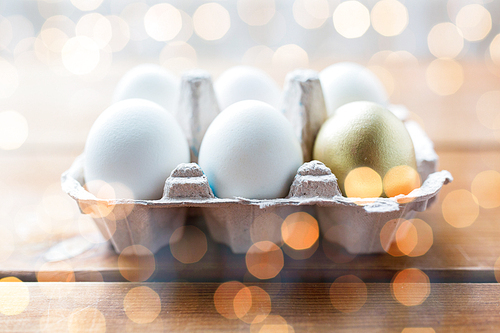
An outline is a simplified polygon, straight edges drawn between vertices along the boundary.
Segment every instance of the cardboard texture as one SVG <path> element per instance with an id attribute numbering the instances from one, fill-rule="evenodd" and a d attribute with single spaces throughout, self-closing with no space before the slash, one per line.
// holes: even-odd
<path id="1" fill-rule="evenodd" d="M 195 163 L 180 164 L 166 180 L 163 197 L 158 200 L 136 200 L 126 199 L 106 200 L 97 198 L 83 188 L 83 155 L 78 157 L 61 178 L 63 190 L 77 201 L 82 212 L 91 215 L 104 236 L 110 239 L 117 254 L 130 245 L 142 245 L 154 252 L 167 245 L 173 232 L 184 224 L 188 213 L 200 210 L 205 220 L 211 236 L 215 241 L 228 245 L 234 253 L 245 253 L 256 241 L 267 240 L 282 245 L 281 224 L 289 214 L 302 211 L 309 213 L 317 219 L 322 234 L 331 242 L 338 243 L 352 253 L 379 253 L 388 249 L 395 238 L 395 233 L 402 220 L 412 218 L 417 212 L 425 210 L 435 199 L 442 186 L 453 180 L 451 174 L 446 171 L 436 172 L 438 159 L 431 141 L 417 123 L 407 120 L 405 124 L 412 138 L 415 148 L 419 175 L 424 182 L 421 187 L 406 195 L 400 195 L 393 198 L 372 198 L 364 199 L 343 197 L 339 191 L 336 178 L 323 163 L 316 161 L 306 162 L 299 168 L 286 198 L 263 200 L 240 198 L 218 198 L 214 196 L 207 179 L 200 167 Z M 288 74 L 282 108 L 294 127 L 309 160 L 320 119 L 324 120 L 325 108 L 317 72 L 307 70 L 299 70 Z M 215 117 L 219 107 L 213 105 L 215 100 L 210 76 L 204 71 L 195 71 L 183 77 L 180 105 L 197 112 L 178 112 L 177 117 L 200 118 L 203 110 L 210 110 L 211 114 L 202 120 L 204 130 L 197 126 L 186 126 L 190 120 L 185 119 L 183 129 L 192 133 L 188 135 L 194 156 L 193 143 L 196 136 L 197 148 L 209 123 L 207 119 Z M 382 229 L 389 221 L 391 233 L 382 245 L 380 234 Z"/>

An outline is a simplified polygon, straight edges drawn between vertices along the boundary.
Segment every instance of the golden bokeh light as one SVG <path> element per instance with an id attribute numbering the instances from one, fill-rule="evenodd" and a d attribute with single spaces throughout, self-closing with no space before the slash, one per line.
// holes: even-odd
<path id="1" fill-rule="evenodd" d="M 256 286 L 249 286 L 241 289 L 234 298 L 234 309 L 235 313 L 239 319 L 248 324 L 255 323 L 259 323 L 265 320 L 271 311 L 271 300 L 269 294 L 261 288 Z"/>
<path id="2" fill-rule="evenodd" d="M 479 214 L 479 206 L 477 198 L 470 192 L 464 189 L 458 189 L 447 194 L 442 203 L 442 213 L 446 222 L 456 228 L 463 228 L 472 225 L 476 220 Z"/>
<path id="3" fill-rule="evenodd" d="M 448 59 L 436 59 L 429 64 L 426 71 L 426 79 L 428 87 L 435 93 L 442 96 L 451 95 L 458 91 L 464 82 L 464 74 L 462 66 L 460 63 L 452 59 Z"/>
<path id="4" fill-rule="evenodd" d="M 168 332 L 170 331 L 165 328 L 171 326 L 165 326 L 168 324 L 164 324 L 164 321 L 159 317 L 157 317 L 153 322 L 149 323 L 141 323 L 143 324 L 136 323 L 132 321 L 127 321 L 125 325 L 125 333 L 150 332 L 153 333 L 159 332 L 157 333 L 164 332 Z"/>
<path id="5" fill-rule="evenodd" d="M 255 217 L 250 228 L 250 236 L 253 243 L 264 241 L 278 242 L 280 246 L 282 242 L 281 230 L 280 227 L 282 226 L 284 219 L 274 213 L 265 213 Z"/>
<path id="6" fill-rule="evenodd" d="M 401 333 L 435 333 L 435 330 L 431 327 L 406 327 L 408 328 L 404 328 Z"/>
<path id="7" fill-rule="evenodd" d="M 126 21 L 120 17 L 115 15 L 106 16 L 106 18 L 110 24 L 112 33 L 111 38 L 108 43 L 108 44 L 113 52 L 117 52 L 122 50 L 128 43 L 130 39 L 130 30 L 128 25 Z"/>
<path id="8" fill-rule="evenodd" d="M 156 268 L 156 262 L 153 253 L 145 247 L 141 245 L 132 245 L 125 248 L 120 254 L 118 258 L 118 267 L 122 276 L 129 281 L 138 282 L 146 281 L 154 272 Z"/>
<path id="9" fill-rule="evenodd" d="M 306 29 L 315 29 L 321 27 L 328 18 L 330 13 L 330 9 L 329 4 L 327 0 L 295 0 L 292 9 L 294 18 L 297 23 L 301 26 Z"/>
<path id="10" fill-rule="evenodd" d="M 337 278 L 331 286 L 329 293 L 331 302 L 334 308 L 344 313 L 351 313 L 356 312 L 361 309 L 366 302 L 368 293 L 366 284 L 359 278 L 353 275 L 345 275 Z"/>
<path id="11" fill-rule="evenodd" d="M 411 268 L 400 271 L 396 274 L 391 283 L 391 292 L 395 300 L 406 306 L 416 306 L 422 304 L 428 297 L 430 295 L 431 289 L 430 281 L 427 275 L 419 269 Z"/>
<path id="12" fill-rule="evenodd" d="M 219 3 L 212 2 L 204 4 L 197 8 L 197 9 L 193 15 L 193 24 L 195 32 L 199 37 L 208 41 L 219 40 L 227 33 L 231 25 L 231 22 L 229 12 Z"/>
<path id="13" fill-rule="evenodd" d="M 19 85 L 19 75 L 17 69 L 5 59 L 0 57 L 0 99 L 7 98 L 11 97 L 16 91 Z"/>
<path id="14" fill-rule="evenodd" d="M 319 246 L 319 240 L 317 240 L 311 247 L 304 249 L 295 249 L 285 244 L 282 248 L 283 252 L 290 257 L 295 260 L 303 260 L 308 259 L 314 255 L 314 254 L 317 250 Z"/>
<path id="15" fill-rule="evenodd" d="M 282 269 L 284 265 L 284 258 L 282 250 L 274 243 L 267 241 L 261 241 L 253 244 L 247 252 L 245 258 L 247 270 L 258 279 L 270 279 L 276 277 Z"/>
<path id="16" fill-rule="evenodd" d="M 237 319 L 239 318 L 236 312 L 241 315 L 241 313 L 245 312 L 243 315 L 250 309 L 251 305 L 246 303 L 242 304 L 234 302 L 236 297 L 240 291 L 246 288 L 245 285 L 240 282 L 236 281 L 230 281 L 222 284 L 218 287 L 214 294 L 214 304 L 216 309 L 219 314 L 228 319 Z M 239 296 L 239 300 L 243 300 L 243 297 L 248 294 L 249 291 L 251 295 L 251 290 L 247 290 L 245 293 Z M 246 312 L 243 310 L 247 309 Z M 248 300 L 248 296 L 246 299 Z"/>
<path id="17" fill-rule="evenodd" d="M 51 308 L 45 312 L 40 318 L 39 324 L 40 326 L 40 331 L 43 333 L 62 332 L 66 332 L 68 329 L 68 319 L 71 313 L 71 311 L 67 309 L 59 309 Z"/>
<path id="18" fill-rule="evenodd" d="M 292 214 L 288 215 L 281 226 L 282 237 L 284 242 L 293 249 L 298 250 L 302 250 L 310 248 L 315 244 L 319 237 L 319 228 L 318 223 L 314 217 L 305 212 L 297 212 Z"/>
<path id="19" fill-rule="evenodd" d="M 48 262 L 41 265 L 36 271 L 37 281 L 40 282 L 40 288 L 44 295 L 50 299 L 60 299 L 65 297 L 71 293 L 74 287 L 75 278 L 75 274 L 71 265 L 65 261 L 58 261 L 56 262 Z M 56 283 L 44 283 L 47 282 L 69 282 L 62 287 Z"/>
<path id="20" fill-rule="evenodd" d="M 78 9 L 82 11 L 91 11 L 95 10 L 100 7 L 103 2 L 103 0 L 71 0 L 71 3 Z"/>
<path id="21" fill-rule="evenodd" d="M 431 226 L 421 219 L 412 219 L 407 221 L 402 222 L 396 233 L 396 243 L 400 251 L 404 254 L 410 257 L 418 257 L 426 254 L 433 245 L 433 232 Z"/>
<path id="22" fill-rule="evenodd" d="M 139 324 L 145 324 L 153 322 L 157 318 L 161 311 L 162 306 L 160 296 L 151 288 L 144 286 L 136 287 L 129 290 L 123 301 L 123 306 L 126 316 L 132 321 Z"/>
<path id="23" fill-rule="evenodd" d="M 29 290 L 25 283 L 19 279 L 15 277 L 7 277 L 0 279 L 0 313 L 7 316 L 12 316 L 17 315 L 23 312 L 28 307 L 30 299 L 30 295 Z"/>
<path id="24" fill-rule="evenodd" d="M 495 170 L 486 170 L 476 175 L 471 185 L 471 190 L 472 194 L 476 197 L 480 206 L 487 209 L 495 208 L 500 206 L 500 173 Z"/>
<path id="25" fill-rule="evenodd" d="M 14 150 L 19 148 L 23 145 L 27 138 L 29 134 L 29 129 L 28 124 L 26 119 L 23 115 L 16 111 L 12 110 L 0 111 L 0 149 L 7 150 Z M 2 85 L 0 82 L 0 92 Z M 2 71 L 0 67 L 0 76 Z M 1 62 L 0 65 L 1 68 Z"/>
<path id="26" fill-rule="evenodd" d="M 169 244 L 171 252 L 174 258 L 183 263 L 186 264 L 196 263 L 202 259 L 207 251 L 207 238 L 203 231 L 192 225 L 178 227 L 171 236 Z"/>
<path id="27" fill-rule="evenodd" d="M 62 60 L 64 65 L 67 70 L 76 75 L 82 75 L 90 73 L 96 68 L 99 63 L 100 57 L 99 47 L 97 43 L 89 37 L 83 36 L 78 36 L 69 39 L 64 45 L 61 52 Z"/>
<path id="28" fill-rule="evenodd" d="M 492 27 L 492 20 L 491 15 L 487 9 L 483 6 L 479 4 L 470 4 L 463 7 L 458 13 L 456 17 L 456 23 L 457 27 L 461 30 L 465 39 L 469 41 L 478 41 L 483 39 L 487 36 L 490 31 Z"/>
<path id="29" fill-rule="evenodd" d="M 386 90 L 388 96 L 394 95 L 393 94 L 395 90 L 395 81 L 394 77 L 389 70 L 381 66 L 375 65 L 370 66 L 366 67 L 375 74 L 380 80 L 384 86 Z"/>
<path id="30" fill-rule="evenodd" d="M 268 23 L 274 16 L 276 11 L 276 7 L 275 0 L 237 0 L 237 8 L 238 14 L 242 21 L 251 26 L 262 26 Z"/>
<path id="31" fill-rule="evenodd" d="M 68 333 L 83 333 L 87 332 L 104 333 L 106 332 L 106 320 L 104 316 L 98 309 L 91 307 L 84 308 L 78 308 L 72 312 L 68 319 Z"/>
<path id="32" fill-rule="evenodd" d="M 282 72 L 287 73 L 294 69 L 299 68 L 307 68 L 309 64 L 309 58 L 307 52 L 299 46 L 294 44 L 288 44 L 279 47 L 273 55 L 272 62 L 273 66 Z"/>
<path id="33" fill-rule="evenodd" d="M 148 35 L 155 40 L 160 41 L 169 41 L 176 37 L 182 28 L 182 17 L 180 11 L 175 7 L 167 3 L 161 3 L 153 6 L 147 11 L 144 20 L 145 29 Z"/>
<path id="34" fill-rule="evenodd" d="M 437 58 L 456 58 L 464 48 L 464 39 L 462 33 L 459 28 L 450 22 L 444 22 L 435 25 L 428 34 L 427 41 L 428 47 L 431 53 Z"/>
<path id="35" fill-rule="evenodd" d="M 383 192 L 383 184 L 381 176 L 374 170 L 369 167 L 359 167 L 350 171 L 346 177 L 344 181 L 344 190 L 347 197 L 356 198 L 373 198 L 381 196 Z"/>
<path id="36" fill-rule="evenodd" d="M 500 129 L 500 91 L 495 90 L 483 93 L 476 104 L 476 111 L 477 117 L 481 124 L 487 128 L 491 129 L 496 130 Z"/>
<path id="37" fill-rule="evenodd" d="M 413 168 L 407 165 L 400 165 L 392 168 L 387 172 L 383 179 L 383 190 L 387 197 L 394 197 L 398 195 L 407 195 L 415 189 L 419 188 L 421 184 L 420 176 L 417 171 Z"/>
<path id="38" fill-rule="evenodd" d="M 396 240 L 396 234 L 399 227 L 405 220 L 401 219 L 393 219 L 386 222 L 382 228 L 379 235 L 380 243 L 383 249 L 390 255 L 395 257 L 399 257 L 405 255 L 401 251 L 397 245 Z"/>
<path id="39" fill-rule="evenodd" d="M 402 3 L 396 0 L 379 0 L 373 7 L 371 13 L 371 23 L 375 31 L 384 36 L 395 36 L 401 34 L 407 27 L 409 20 L 408 10 Z"/>
<path id="40" fill-rule="evenodd" d="M 107 46 L 110 41 L 112 37 L 113 31 L 112 26 L 110 22 L 107 18 L 102 15 L 98 13 L 92 13 L 82 16 L 77 23 L 75 29 L 76 36 L 85 36 L 92 39 L 98 46 L 101 49 Z"/>
<path id="41" fill-rule="evenodd" d="M 134 195 L 131 189 L 124 184 L 119 182 L 108 183 L 101 180 L 94 180 L 86 183 L 84 186 L 87 190 L 95 195 L 98 199 L 110 200 L 108 201 L 97 201 L 90 204 L 83 201 L 79 202 L 80 209 L 84 214 L 88 214 L 94 218 L 106 218 L 108 222 L 124 219 L 132 212 L 135 204 L 131 201 L 117 205 L 112 200 L 123 199 L 133 199 Z M 110 237 L 114 232 L 117 226 L 108 226 Z"/>
<path id="42" fill-rule="evenodd" d="M 269 315 L 263 321 L 259 322 L 252 323 L 250 326 L 250 333 L 294 333 L 293 329 L 282 316 L 278 315 Z"/>
<path id="43" fill-rule="evenodd" d="M 333 21 L 336 31 L 345 38 L 357 38 L 363 36 L 370 26 L 370 12 L 361 2 L 354 0 L 349 0 L 341 3 L 337 6 L 333 14 Z"/>

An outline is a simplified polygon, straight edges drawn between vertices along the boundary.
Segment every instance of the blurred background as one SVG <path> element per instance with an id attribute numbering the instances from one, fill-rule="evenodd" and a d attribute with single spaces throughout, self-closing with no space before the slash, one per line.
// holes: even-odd
<path id="1" fill-rule="evenodd" d="M 433 141 L 442 163 L 440 169 L 450 169 L 456 180 L 444 189 L 439 203 L 431 210 L 432 228 L 441 232 L 444 245 L 454 234 L 458 240 L 468 238 L 466 227 L 473 225 L 480 213 L 493 214 L 500 205 L 500 197 L 495 189 L 500 183 L 500 129 L 500 0 L 225 0 L 217 1 L 185 0 L 167 1 L 145 0 L 0 0 L 0 263 L 10 257 L 10 267 L 16 267 L 16 259 L 28 258 L 71 236 L 96 232 L 90 217 L 81 215 L 75 202 L 60 190 L 60 176 L 83 150 L 86 137 L 94 120 L 110 103 L 114 87 L 126 71 L 141 63 L 157 63 L 179 76 L 188 69 L 201 68 L 210 72 L 215 80 L 224 69 L 240 63 L 264 69 L 282 86 L 286 73 L 297 68 L 309 68 L 320 71 L 329 65 L 341 61 L 353 61 L 368 67 L 382 80 L 392 103 L 405 105 L 410 110 L 411 118 L 419 122 Z M 500 254 L 489 251 L 487 257 L 479 252 L 476 263 L 491 267 Z M 470 243 L 469 255 L 485 242 Z M 103 243 L 104 239 L 85 238 L 92 243 Z M 444 226 L 436 222 L 437 216 L 445 218 Z M 79 245 L 77 253 L 89 244 Z M 478 225 L 476 232 L 487 230 Z M 18 244 L 34 244 L 30 248 Z"/>

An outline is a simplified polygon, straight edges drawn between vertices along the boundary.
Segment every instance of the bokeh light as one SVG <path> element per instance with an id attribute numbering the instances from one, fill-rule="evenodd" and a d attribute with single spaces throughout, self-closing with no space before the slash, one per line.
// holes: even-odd
<path id="1" fill-rule="evenodd" d="M 366 303 L 367 297 L 367 288 L 365 283 L 357 277 L 353 275 L 345 275 L 336 279 L 332 284 L 329 292 L 330 296 L 330 300 L 334 308 L 344 313 L 350 313 L 357 312 Z"/>
<path id="2" fill-rule="evenodd" d="M 317 240 L 311 247 L 304 249 L 297 250 L 285 244 L 282 248 L 283 252 L 290 257 L 295 260 L 304 260 L 309 258 L 312 257 L 317 250 L 319 246 L 319 240 Z"/>
<path id="3" fill-rule="evenodd" d="M 352 231 L 354 230 L 346 222 L 348 221 L 339 221 L 339 224 L 332 225 L 323 236 L 327 241 L 333 244 L 339 244 L 348 249 L 349 254 L 348 256 L 350 257 L 360 252 L 365 245 L 361 241 L 360 233 Z"/>
<path id="4" fill-rule="evenodd" d="M 422 304 L 428 297 L 430 295 L 431 289 L 430 281 L 427 275 L 419 269 L 411 268 L 400 271 L 396 274 L 391 283 L 391 292 L 395 300 L 406 306 L 416 306 Z"/>
<path id="5" fill-rule="evenodd" d="M 282 316 L 278 315 L 268 315 L 266 319 L 260 322 L 252 323 L 250 326 L 250 333 L 293 333 L 294 331 L 293 329 Z"/>
<path id="6" fill-rule="evenodd" d="M 281 226 L 282 237 L 284 242 L 293 249 L 298 250 L 302 250 L 310 248 L 315 244 L 319 237 L 319 228 L 318 223 L 314 217 L 305 212 L 297 212 L 292 214 L 288 215 Z"/>
<path id="7" fill-rule="evenodd" d="M 144 22 L 144 18 L 146 14 L 149 9 L 148 5 L 142 2 L 135 2 L 129 4 L 124 8 L 120 14 L 120 18 L 124 20 L 128 26 L 130 35 L 130 40 L 135 41 L 140 41 L 145 40 L 148 36 L 145 27 Z"/>
<path id="8" fill-rule="evenodd" d="M 356 256 L 356 254 L 352 254 L 348 252 L 340 245 L 336 243 L 328 241 L 325 237 L 321 242 L 323 251 L 327 258 L 335 263 L 340 264 L 351 262 Z M 332 226 L 329 230 L 333 228 Z"/>
<path id="9" fill-rule="evenodd" d="M 104 0 L 71 0 L 71 3 L 78 9 L 82 11 L 91 11 L 95 10 L 100 7 L 103 1 Z"/>
<path id="10" fill-rule="evenodd" d="M 388 96 L 390 96 L 394 94 L 396 84 L 395 79 L 391 72 L 384 67 L 375 65 L 370 66 L 366 67 L 375 74 L 380 80 L 384 86 Z"/>
<path id="11" fill-rule="evenodd" d="M 235 281 L 230 281 L 224 283 L 219 286 L 214 294 L 214 304 L 216 309 L 219 314 L 228 319 L 238 319 L 237 310 L 240 315 L 243 311 L 238 307 L 241 305 L 234 303 L 235 298 L 241 290 L 246 287 L 241 282 Z M 244 304 L 242 306 L 248 311 L 252 305 Z M 239 296 L 241 299 L 242 295 Z"/>
<path id="12" fill-rule="evenodd" d="M 427 41 L 430 52 L 437 58 L 456 58 L 464 48 L 464 40 L 462 32 L 452 23 L 448 22 L 444 22 L 435 25 L 428 34 Z"/>
<path id="13" fill-rule="evenodd" d="M 40 288 L 44 295 L 50 299 L 60 299 L 65 297 L 71 293 L 75 285 L 71 283 L 76 281 L 73 268 L 67 261 L 58 261 L 56 262 L 48 262 L 41 265 L 36 271 L 37 281 L 40 282 Z M 62 287 L 56 283 L 44 283 L 47 282 L 69 282 Z"/>
<path id="14" fill-rule="evenodd" d="M 176 37 L 181 30 L 183 22 L 181 14 L 179 10 L 170 4 L 166 3 L 162 3 L 153 6 L 147 11 L 144 20 L 145 29 L 148 35 L 155 40 L 160 41 L 169 41 Z"/>
<path id="15" fill-rule="evenodd" d="M 89 332 L 102 333 L 106 332 L 106 321 L 104 316 L 98 309 L 91 307 L 87 307 L 83 308 L 78 308 L 72 312 L 68 319 L 68 329 L 69 333 L 80 333 Z"/>
<path id="16" fill-rule="evenodd" d="M 496 130 L 500 129 L 500 91 L 495 90 L 486 92 L 480 96 L 476 105 L 476 111 L 477 117 L 481 124 L 487 128 L 491 129 Z"/>
<path id="17" fill-rule="evenodd" d="M 228 31 L 231 25 L 231 22 L 229 13 L 221 4 L 215 3 L 206 3 L 197 8 L 197 9 L 193 15 L 193 23 L 196 34 L 207 41 L 211 41 L 221 39 Z"/>
<path id="18" fill-rule="evenodd" d="M 120 254 L 118 258 L 118 267 L 122 276 L 129 281 L 136 282 L 146 281 L 154 272 L 156 268 L 156 262 L 153 253 L 148 249 L 141 245 L 132 245 L 125 248 Z"/>
<path id="19" fill-rule="evenodd" d="M 490 57 L 494 64 L 498 66 L 500 66 L 500 34 L 497 34 L 492 40 L 489 47 L 489 51 Z"/>
<path id="20" fill-rule="evenodd" d="M 255 217 L 250 227 L 250 236 L 253 243 L 256 243 L 262 241 L 269 241 L 281 244 L 282 236 L 280 227 L 282 226 L 284 219 L 274 213 L 265 213 Z"/>
<path id="21" fill-rule="evenodd" d="M 347 197 L 358 198 L 372 198 L 381 196 L 383 191 L 383 185 L 381 176 L 374 170 L 369 167 L 359 167 L 350 171 L 346 177 L 344 181 L 344 190 Z"/>
<path id="22" fill-rule="evenodd" d="M 275 14 L 276 10 L 276 5 L 274 0 L 237 0 L 237 9 L 239 17 L 247 24 L 251 26 L 261 26 L 266 24 L 272 19 Z"/>
<path id="23" fill-rule="evenodd" d="M 380 232 L 380 243 L 383 249 L 390 255 L 395 257 L 399 257 L 405 255 L 401 251 L 397 245 L 396 240 L 396 234 L 400 225 L 405 220 L 401 219 L 391 219 L 385 223 Z"/>
<path id="24" fill-rule="evenodd" d="M 442 213 L 445 221 L 454 227 L 459 228 L 467 227 L 473 224 L 476 220 L 479 214 L 479 207 L 477 198 L 470 192 L 464 189 L 458 189 L 460 190 L 455 190 L 447 194 L 442 203 Z"/>
<path id="25" fill-rule="evenodd" d="M 267 68 L 272 66 L 272 58 L 274 54 L 273 50 L 267 46 L 263 45 L 258 45 L 248 49 L 245 53 L 242 58 L 242 64 L 252 66 L 263 68 Z"/>
<path id="26" fill-rule="evenodd" d="M 451 95 L 458 91 L 464 82 L 464 75 L 462 65 L 458 62 L 452 59 L 436 59 L 430 63 L 426 71 L 426 78 L 427 84 L 432 91 L 437 94 L 442 96 Z"/>
<path id="27" fill-rule="evenodd" d="M 333 21 L 336 31 L 345 38 L 357 38 L 363 36 L 370 26 L 370 14 L 368 9 L 363 4 L 358 1 L 352 0 L 341 2 L 338 6 L 337 6 L 333 14 Z"/>
<path id="28" fill-rule="evenodd" d="M 161 300 L 159 295 L 151 288 L 144 286 L 136 287 L 129 290 L 123 301 L 123 306 L 126 316 L 132 321 L 139 324 L 145 324 L 153 322 L 157 318 L 161 311 Z"/>
<path id="29" fill-rule="evenodd" d="M 410 220 L 406 220 L 401 223 L 396 232 L 396 243 L 400 251 L 404 254 L 410 257 L 417 257 L 426 254 L 433 245 L 433 232 L 431 227 L 424 221 L 420 219 L 412 219 Z"/>
<path id="30" fill-rule="evenodd" d="M 26 119 L 23 115 L 16 111 L 12 110 L 5 111 L 0 111 L 0 149 L 7 150 L 12 150 L 17 149 L 23 145 L 27 138 L 29 133 L 29 129 L 28 124 Z M 0 92 L 1 90 L 1 83 L 0 85 Z M 0 76 L 1 74 L 1 68 L 0 70 Z"/>
<path id="31" fill-rule="evenodd" d="M 413 168 L 407 165 L 400 165 L 392 168 L 387 172 L 383 179 L 383 190 L 387 197 L 394 197 L 398 195 L 407 195 L 415 189 L 420 187 L 421 182 L 420 180 L 420 176 L 417 171 Z"/>
<path id="32" fill-rule="evenodd" d="M 179 261 L 185 264 L 195 263 L 202 259 L 207 251 L 207 238 L 203 231 L 192 225 L 178 227 L 171 236 L 169 244 L 172 255 Z"/>
<path id="33" fill-rule="evenodd" d="M 160 53 L 159 60 L 160 65 L 166 68 L 171 71 L 175 74 L 182 75 L 182 73 L 188 70 L 195 68 L 197 64 L 197 53 L 195 49 L 189 44 L 185 42 L 181 41 L 174 41 L 176 42 L 171 42 L 164 46 Z"/>
<path id="34" fill-rule="evenodd" d="M 112 26 L 110 22 L 107 18 L 102 15 L 98 13 L 91 13 L 83 16 L 80 19 L 77 23 L 75 29 L 76 36 L 85 36 L 93 40 L 98 46 L 101 49 L 108 45 L 112 37 L 113 31 Z"/>
<path id="35" fill-rule="evenodd" d="M 40 330 L 43 333 L 62 332 L 66 332 L 68 329 L 68 319 L 71 313 L 71 311 L 67 309 L 59 309 L 50 307 L 50 309 L 43 313 L 41 317 L 39 322 Z"/>
<path id="36" fill-rule="evenodd" d="M 259 279 L 270 279 L 276 277 L 282 269 L 284 265 L 284 258 L 282 250 L 274 243 L 267 241 L 261 241 L 253 244 L 247 252 L 245 258 L 247 269 L 252 275 Z"/>
<path id="37" fill-rule="evenodd" d="M 500 173 L 495 170 L 488 170 L 478 173 L 472 182 L 471 187 L 471 191 L 475 198 L 477 199 L 480 206 L 487 209 L 495 208 L 500 206 Z"/>
<path id="38" fill-rule="evenodd" d="M 72 73 L 78 75 L 83 75 L 91 72 L 96 68 L 99 63 L 100 57 L 99 47 L 97 43 L 89 37 L 83 36 L 77 36 L 69 39 L 64 45 L 62 49 L 62 58 L 64 66 Z"/>
<path id="39" fill-rule="evenodd" d="M 17 69 L 11 64 L 6 60 L 0 57 L 0 99 L 7 98 L 11 97 L 16 91 L 19 85 L 19 77 Z"/>
<path id="40" fill-rule="evenodd" d="M 301 26 L 306 29 L 315 29 L 321 27 L 328 18 L 330 13 L 330 9 L 329 4 L 327 0 L 295 0 L 292 9 L 294 18 L 297 23 Z"/>
<path id="41" fill-rule="evenodd" d="M 15 277 L 7 277 L 0 279 L 0 313 L 7 316 L 12 316 L 17 315 L 23 312 L 28 307 L 30 299 L 30 295 L 29 290 L 25 283 L 19 279 Z"/>
<path id="42" fill-rule="evenodd" d="M 234 310 L 237 317 L 244 322 L 248 324 L 257 323 L 264 321 L 271 311 L 271 300 L 269 294 L 261 288 L 256 286 L 251 286 L 240 289 L 234 298 Z"/>
<path id="43" fill-rule="evenodd" d="M 284 15 L 280 12 L 276 12 L 272 19 L 265 25 L 261 26 L 248 26 L 248 30 L 251 38 L 255 43 L 267 45 L 282 45 L 287 32 L 287 21 Z"/>
<path id="44" fill-rule="evenodd" d="M 13 36 L 13 29 L 12 25 L 9 20 L 4 17 L 0 15 L 0 49 L 1 50 L 7 49 L 12 40 Z"/>
<path id="45" fill-rule="evenodd" d="M 115 15 L 105 16 L 111 26 L 112 31 L 111 38 L 108 44 L 113 52 L 117 52 L 122 50 L 128 43 L 130 39 L 130 30 L 128 25 L 126 21 L 120 17 Z"/>
<path id="46" fill-rule="evenodd" d="M 402 3 L 396 0 L 380 0 L 373 6 L 371 13 L 371 23 L 374 29 L 380 34 L 384 36 L 395 36 L 401 34 L 407 27 L 409 19 L 408 10 Z"/>
<path id="47" fill-rule="evenodd" d="M 288 44 L 279 47 L 275 52 L 272 59 L 272 63 L 274 68 L 278 69 L 281 73 L 285 74 L 297 68 L 307 68 L 309 64 L 309 58 L 307 52 L 299 46 L 294 44 Z"/>
<path id="48" fill-rule="evenodd" d="M 469 41 L 478 41 L 483 39 L 487 36 L 490 31 L 492 27 L 492 20 L 491 15 L 487 9 L 483 6 L 479 4 L 470 4 L 463 7 L 458 13 L 456 17 L 456 24 L 462 32 L 465 39 Z"/>

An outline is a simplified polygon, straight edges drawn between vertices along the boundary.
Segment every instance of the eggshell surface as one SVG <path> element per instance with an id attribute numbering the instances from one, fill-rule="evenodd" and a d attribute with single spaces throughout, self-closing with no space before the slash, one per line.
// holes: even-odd
<path id="1" fill-rule="evenodd" d="M 357 101 L 368 101 L 377 103 L 384 106 L 387 104 L 388 98 L 387 93 L 383 85 L 375 74 L 365 67 L 355 63 L 349 62 L 341 62 L 331 65 L 320 72 L 319 76 L 322 87 L 326 105 L 329 116 L 332 116 L 336 109 L 345 104 Z"/>
<path id="2" fill-rule="evenodd" d="M 206 133 L 200 148 L 199 164 L 206 175 L 215 195 L 221 198 L 242 197 L 252 199 L 270 199 L 286 196 L 297 170 L 303 163 L 301 146 L 294 134 L 291 125 L 284 115 L 268 104 L 254 100 L 248 100 L 233 104 L 218 115 L 211 124 Z"/>
<path id="3" fill-rule="evenodd" d="M 281 90 L 273 79 L 265 72 L 257 68 L 246 66 L 236 66 L 227 70 L 220 75 L 214 84 L 214 88 L 221 111 L 234 103 L 245 100 L 258 100 L 267 103 L 276 108 L 279 106 L 281 95 Z"/>
<path id="4" fill-rule="evenodd" d="M 173 115 L 157 104 L 143 99 L 130 99 L 114 103 L 102 113 L 94 123 L 88 135 L 85 147 L 84 177 L 89 191 L 97 195 L 98 189 L 92 181 L 99 180 L 108 183 L 120 183 L 130 191 L 116 192 L 116 198 L 129 198 L 131 190 L 133 199 L 157 199 L 161 198 L 165 181 L 175 167 L 181 163 L 188 163 L 190 158 L 189 148 L 182 130 Z"/>
<path id="5" fill-rule="evenodd" d="M 114 92 L 113 102 L 117 102 L 121 100 L 133 98 L 140 98 L 149 100 L 155 102 L 169 111 L 174 112 L 178 103 L 180 88 L 180 80 L 163 67 L 153 64 L 141 64 L 128 71 L 122 78 L 117 85 Z"/>

